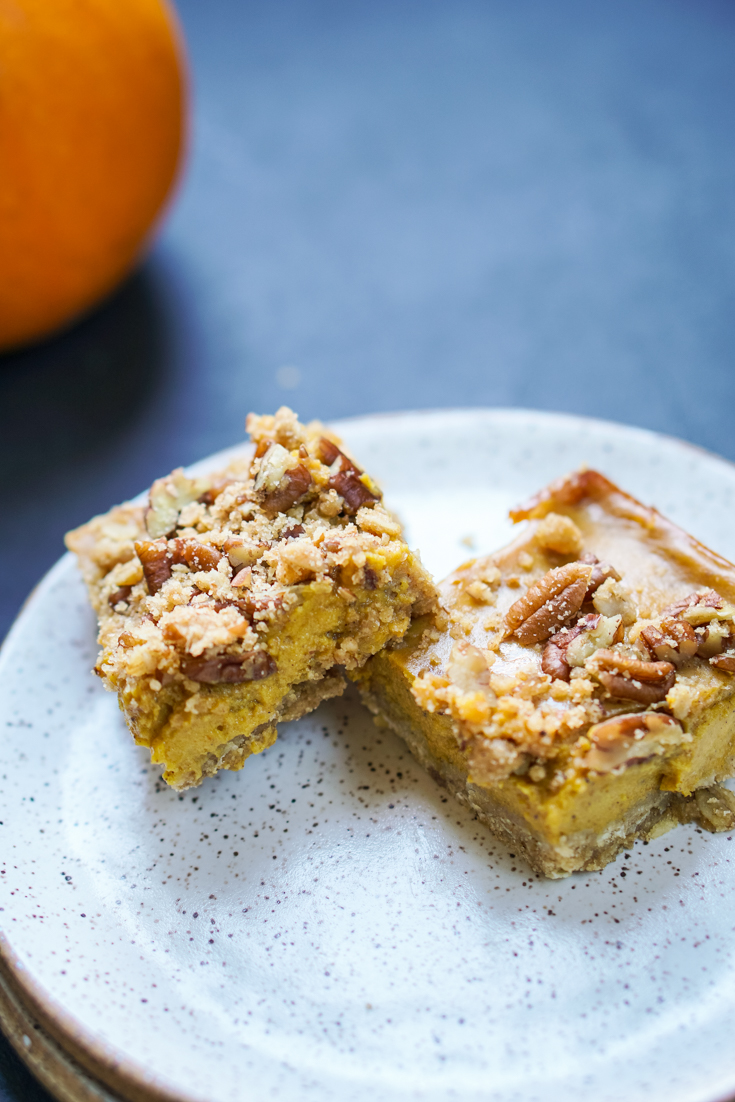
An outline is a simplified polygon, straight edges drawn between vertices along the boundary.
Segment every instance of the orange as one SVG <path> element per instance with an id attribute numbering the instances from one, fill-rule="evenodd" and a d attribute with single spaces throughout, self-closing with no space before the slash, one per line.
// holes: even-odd
<path id="1" fill-rule="evenodd" d="M 0 0 L 0 350 L 35 340 L 70 322 L 111 291 L 134 265 L 171 190 L 182 155 L 186 93 L 185 66 L 181 36 L 173 12 L 164 0 Z"/>

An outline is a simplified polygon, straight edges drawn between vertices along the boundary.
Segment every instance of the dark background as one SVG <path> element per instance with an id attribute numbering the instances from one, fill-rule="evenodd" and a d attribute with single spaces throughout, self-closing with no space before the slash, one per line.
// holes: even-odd
<path id="1" fill-rule="evenodd" d="M 117 295 L 70 331 L 39 347 L 0 359 L 0 639 L 34 583 L 62 552 L 63 531 L 143 489 L 153 478 L 241 439 L 246 411 L 271 412 L 284 401 L 309 419 L 432 406 L 517 405 L 595 415 L 677 434 L 735 460 L 735 3 L 711 0 L 293 0 L 178 0 L 193 71 L 193 131 L 189 168 L 164 228 L 148 258 Z M 48 1100 L 0 1039 L 0 1101 Z"/>

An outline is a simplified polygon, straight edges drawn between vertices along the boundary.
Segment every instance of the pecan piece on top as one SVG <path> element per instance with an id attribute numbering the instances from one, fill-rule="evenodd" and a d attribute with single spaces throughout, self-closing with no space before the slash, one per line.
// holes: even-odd
<path id="1" fill-rule="evenodd" d="M 122 602 L 126 602 L 130 596 L 132 591 L 132 585 L 123 585 L 114 592 L 108 597 L 108 603 L 113 610 L 117 604 Z"/>
<path id="2" fill-rule="evenodd" d="M 285 512 L 300 501 L 303 496 L 308 492 L 312 484 L 311 472 L 302 463 L 286 471 L 278 486 L 273 492 L 266 494 L 263 500 L 263 506 L 267 515 L 271 518 L 280 512 Z"/>
<path id="3" fill-rule="evenodd" d="M 627 699 L 646 704 L 651 704 L 663 701 L 674 683 L 675 677 L 675 666 L 669 662 L 655 661 L 648 662 L 611 650 L 599 650 L 589 662 L 588 666 L 611 696 L 621 699 Z"/>
<path id="4" fill-rule="evenodd" d="M 334 489 L 342 498 L 345 504 L 345 513 L 355 514 L 360 507 L 379 501 L 381 496 L 379 492 L 370 488 L 363 479 L 363 472 L 331 441 L 322 436 L 319 446 L 320 461 L 333 468 L 328 484 L 330 489 Z"/>
<path id="5" fill-rule="evenodd" d="M 724 672 L 731 674 L 735 674 L 735 654 L 723 654 L 712 657 L 709 660 L 710 665 Z"/>
<path id="6" fill-rule="evenodd" d="M 613 566 L 606 562 L 601 562 L 596 555 L 590 552 L 587 552 L 579 556 L 579 561 L 585 564 L 592 566 L 592 572 L 590 576 L 588 587 L 585 599 L 589 601 L 599 587 L 611 577 L 614 581 L 621 581 L 621 576 Z"/>
<path id="7" fill-rule="evenodd" d="M 692 627 L 686 622 L 668 618 L 662 621 L 659 627 L 649 624 L 641 630 L 640 638 L 652 657 L 661 661 L 665 661 L 677 666 L 696 653 L 700 642 Z"/>
<path id="8" fill-rule="evenodd" d="M 173 556 L 165 539 L 158 539 L 154 541 L 138 541 L 133 545 L 142 565 L 144 575 L 150 595 L 154 595 L 172 575 Z"/>
<path id="9" fill-rule="evenodd" d="M 251 651 L 243 655 L 220 655 L 213 657 L 187 657 L 182 660 L 182 672 L 190 679 L 197 682 L 210 684 L 237 683 L 264 679 L 276 672 L 276 664 L 272 657 L 264 651 Z"/>
<path id="10" fill-rule="evenodd" d="M 591 565 L 574 562 L 551 570 L 529 588 L 524 595 L 509 608 L 505 617 L 505 637 L 514 636 L 522 645 L 528 645 L 546 640 L 580 610 L 587 590 L 592 569 Z"/>
<path id="11" fill-rule="evenodd" d="M 296 462 L 290 452 L 278 443 L 271 443 L 263 455 L 254 484 L 256 494 L 269 518 L 275 517 L 277 513 L 286 511 L 298 502 L 308 491 L 312 484 L 311 473 L 303 463 Z"/>
<path id="12" fill-rule="evenodd" d="M 605 773 L 624 765 L 630 765 L 647 759 L 681 743 L 684 730 L 676 720 L 666 714 L 646 713 L 617 716 L 603 721 L 590 728 L 587 736 L 593 745 L 582 760 L 582 764 L 593 771 Z"/>
<path id="13" fill-rule="evenodd" d="M 172 554 L 174 563 L 187 565 L 193 571 L 209 571 L 215 569 L 222 558 L 222 553 L 215 547 L 209 544 L 204 544 L 192 539 L 175 538 L 170 542 L 169 547 Z"/>
<path id="14" fill-rule="evenodd" d="M 547 643 L 542 655 L 541 664 L 542 671 L 553 679 L 570 681 L 571 667 L 567 661 L 566 652 L 570 643 L 584 632 L 596 627 L 602 618 L 600 614 L 592 614 L 584 617 L 571 629 L 558 632 Z"/>
<path id="15" fill-rule="evenodd" d="M 701 605 L 717 609 L 721 609 L 724 604 L 723 598 L 713 590 L 708 590 L 703 593 L 692 593 L 669 606 L 661 612 L 662 617 L 678 617 L 685 611 L 690 608 Z"/>

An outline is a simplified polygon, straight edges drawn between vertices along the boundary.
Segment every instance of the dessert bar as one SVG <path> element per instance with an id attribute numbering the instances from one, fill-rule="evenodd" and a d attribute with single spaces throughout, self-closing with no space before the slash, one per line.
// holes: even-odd
<path id="1" fill-rule="evenodd" d="M 735 566 L 592 470 L 582 470 L 555 483 L 510 515 L 515 522 L 529 521 L 516 541 L 496 554 L 465 563 L 439 586 L 450 623 L 442 633 L 418 617 L 400 645 L 377 655 L 354 675 L 376 719 L 399 733 L 430 773 L 538 871 L 552 878 L 602 867 L 637 838 L 649 839 L 680 822 L 694 822 L 711 831 L 735 828 L 735 797 L 720 783 L 735 773 Z"/>
<path id="2" fill-rule="evenodd" d="M 120 706 L 136 741 L 151 748 L 152 761 L 163 764 L 163 777 L 174 789 L 186 789 L 220 769 L 240 769 L 247 756 L 272 744 L 279 721 L 297 718 L 344 689 L 344 670 L 356 670 L 376 651 L 400 639 L 417 615 L 429 626 L 437 611 L 437 595 L 429 575 L 402 539 L 400 524 L 383 508 L 380 490 L 344 450 L 339 439 L 317 422 L 304 426 L 285 406 L 276 415 L 247 418 L 254 451 L 225 470 L 205 478 L 190 478 L 180 469 L 153 484 L 146 505 L 123 504 L 68 534 L 66 544 L 77 555 L 99 622 L 100 655 L 96 669 L 107 687 L 118 692 Z"/>

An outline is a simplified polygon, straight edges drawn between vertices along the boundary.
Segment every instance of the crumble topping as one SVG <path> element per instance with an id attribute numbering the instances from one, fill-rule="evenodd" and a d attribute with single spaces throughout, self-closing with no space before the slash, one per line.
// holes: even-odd
<path id="1" fill-rule="evenodd" d="M 434 585 L 402 541 L 400 524 L 385 510 L 379 488 L 342 447 L 338 438 L 318 422 L 302 425 L 293 411 L 284 406 L 273 416 L 248 416 L 247 425 L 254 448 L 252 455 L 211 476 L 191 479 L 180 469 L 152 484 L 147 506 L 123 505 L 67 535 L 67 546 L 77 554 L 99 618 L 102 652 L 96 670 L 112 688 L 121 688 L 132 679 L 148 677 L 152 692 L 175 681 L 195 692 L 199 685 L 258 680 L 276 671 L 278 656 L 270 653 L 271 636 L 299 601 L 299 587 L 306 583 L 338 596 L 348 610 L 349 638 L 335 640 L 334 660 L 351 669 L 365 660 L 359 640 L 392 616 L 391 611 L 355 613 L 356 592 L 386 588 L 411 595 L 414 615 L 437 610 Z M 406 623 L 395 624 L 395 635 L 402 635 Z"/>
<path id="2" fill-rule="evenodd" d="M 656 569 L 646 587 L 628 584 L 615 565 L 585 551 L 582 532 L 572 519 L 547 508 L 522 550 L 467 565 L 448 581 L 451 651 L 443 662 L 433 654 L 413 682 L 412 694 L 423 710 L 451 717 L 459 747 L 468 754 L 471 781 L 489 783 L 517 774 L 555 789 L 571 776 L 620 770 L 692 740 L 683 722 L 732 690 L 735 667 L 735 608 L 713 589 L 699 586 L 672 603 L 671 584 L 658 584 Z M 579 492 L 572 476 L 562 493 Z M 604 480 L 594 472 L 585 472 L 586 481 Z"/>

